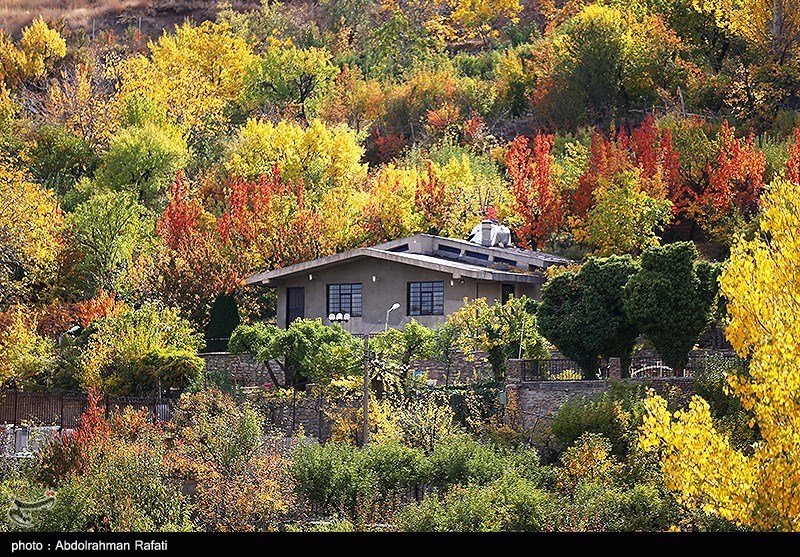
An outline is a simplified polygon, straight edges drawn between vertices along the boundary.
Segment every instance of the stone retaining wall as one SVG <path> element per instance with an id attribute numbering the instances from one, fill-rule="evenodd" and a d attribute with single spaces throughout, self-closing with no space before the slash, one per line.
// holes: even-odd
<path id="1" fill-rule="evenodd" d="M 197 354 L 206 362 L 206 374 L 215 373 L 229 376 L 236 385 L 243 386 L 260 386 L 267 382 L 273 383 L 265 364 L 258 362 L 251 354 L 232 354 L 228 352 L 209 352 Z M 276 375 L 279 382 L 283 382 L 284 378 L 281 370 L 273 366 L 273 371 Z"/>
<path id="2" fill-rule="evenodd" d="M 442 363 L 434 360 L 412 360 L 411 365 L 414 370 L 426 372 L 429 380 L 436 380 L 436 386 L 461 385 L 493 381 L 494 375 L 486 353 L 476 351 L 469 358 L 459 350 L 454 353 L 449 367 Z"/>
<path id="3" fill-rule="evenodd" d="M 549 420 L 553 413 L 567 400 L 573 398 L 585 398 L 590 399 L 598 396 L 610 388 L 611 380 L 541 381 L 522 381 L 522 360 L 509 360 L 505 388 L 507 410 L 517 415 L 520 424 L 527 428 L 534 428 Z M 624 379 L 620 382 L 645 385 L 661 395 L 666 395 L 676 388 L 685 397 L 694 393 L 694 377 L 658 377 L 656 378 Z M 618 362 L 610 362 L 610 367 L 619 366 Z"/>
<path id="4" fill-rule="evenodd" d="M 437 386 L 450 385 L 460 385 L 484 382 L 493 380 L 493 374 L 486 352 L 475 352 L 471 358 L 467 358 L 461 351 L 456 351 L 448 368 L 444 363 L 432 360 L 412 360 L 411 365 L 414 370 L 426 372 L 429 380 L 435 380 Z M 216 373 L 229 376 L 234 383 L 240 386 L 260 386 L 267 382 L 273 382 L 265 364 L 256 361 L 250 354 L 233 354 L 226 352 L 210 352 L 198 354 L 206 361 L 206 373 Z M 273 364 L 272 368 L 279 382 L 284 382 L 283 372 Z"/>
<path id="5" fill-rule="evenodd" d="M 269 427 L 287 437 L 293 437 L 301 427 L 306 436 L 322 440 L 326 440 L 330 438 L 332 422 L 326 412 L 330 404 L 325 398 L 301 396 L 293 400 L 289 398 L 269 401 L 259 407 L 265 415 Z"/>

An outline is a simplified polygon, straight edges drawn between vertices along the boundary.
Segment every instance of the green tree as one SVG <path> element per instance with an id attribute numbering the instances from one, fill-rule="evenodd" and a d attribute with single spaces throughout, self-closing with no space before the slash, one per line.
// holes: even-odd
<path id="1" fill-rule="evenodd" d="M 38 130 L 35 137 L 35 141 L 29 153 L 31 174 L 37 182 L 55 191 L 61 197 L 73 188 L 81 177 L 90 177 L 99 163 L 97 155 L 88 143 L 82 138 L 71 133 L 61 126 L 45 125 Z"/>
<path id="2" fill-rule="evenodd" d="M 317 102 L 325 93 L 330 82 L 339 71 L 331 62 L 331 53 L 325 48 L 316 48 L 276 47 L 270 49 L 265 55 L 249 67 L 245 83 L 245 90 L 243 103 L 245 107 L 265 112 L 263 108 L 275 104 L 285 107 L 306 121 L 315 111 Z"/>
<path id="3" fill-rule="evenodd" d="M 136 310 L 131 308 L 98 321 L 84 332 L 89 339 L 82 358 L 81 383 L 84 388 L 96 387 L 110 395 L 137 396 L 152 396 L 160 391 L 181 390 L 198 385 L 202 380 L 204 362 L 196 353 L 203 345 L 202 337 L 187 320 L 181 318 L 175 308 L 162 308 L 149 302 Z"/>
<path id="4" fill-rule="evenodd" d="M 612 256 L 607 258 L 591 258 L 577 271 L 568 271 L 551 278 L 542 289 L 541 302 L 537 310 L 538 324 L 543 335 L 558 348 L 561 353 L 577 362 L 580 366 L 586 379 L 596 378 L 598 357 L 621 357 L 624 369 L 627 373 L 638 331 L 624 310 L 624 288 L 630 277 L 638 271 L 638 264 L 629 256 Z"/>
<path id="5" fill-rule="evenodd" d="M 117 276 L 131 261 L 134 253 L 138 250 L 151 232 L 152 224 L 147 218 L 146 209 L 136 202 L 133 194 L 125 192 L 107 192 L 96 194 L 78 206 L 68 219 L 74 236 L 73 242 L 80 255 L 80 259 L 76 264 L 77 273 L 84 279 L 84 287 L 87 293 L 91 294 L 102 289 L 113 290 L 113 284 Z"/>
<path id="6" fill-rule="evenodd" d="M 429 357 L 434 351 L 435 334 L 433 330 L 428 328 L 413 319 L 401 330 L 390 329 L 377 335 L 369 343 L 370 352 L 376 354 L 371 370 L 373 378 L 379 381 L 378 397 L 385 392 L 405 392 L 412 369 L 411 364 L 412 359 Z"/>
<path id="7" fill-rule="evenodd" d="M 599 4 L 591 4 L 561 26 L 553 40 L 555 58 L 553 76 L 556 82 L 557 102 L 562 106 L 556 110 L 568 121 L 607 121 L 614 111 L 621 84 L 625 38 L 624 14 L 615 8 Z"/>
<path id="8" fill-rule="evenodd" d="M 629 318 L 654 346 L 664 362 L 677 373 L 683 370 L 688 360 L 690 351 L 710 322 L 718 293 L 717 278 L 719 274 L 719 266 L 703 261 L 697 261 L 697 250 L 692 242 L 679 242 L 661 247 L 648 248 L 642 255 L 640 269 L 633 275 L 625 286 L 624 309 Z"/>
<path id="9" fill-rule="evenodd" d="M 168 186 L 185 164 L 188 157 L 187 143 L 176 130 L 151 123 L 147 123 L 142 126 L 135 126 L 121 130 L 111 140 L 103 165 L 98 174 L 97 181 L 99 185 L 117 191 L 125 191 L 133 194 L 138 202 L 149 207 L 154 207 L 162 200 Z"/>
<path id="10" fill-rule="evenodd" d="M 275 359 L 283 369 L 285 379 L 282 386 L 303 386 L 310 381 L 320 384 L 325 384 L 336 378 L 340 378 L 357 373 L 360 369 L 363 352 L 363 342 L 339 326 L 325 326 L 320 319 L 297 319 L 286 329 L 280 329 L 272 324 L 258 323 L 251 325 L 241 325 L 235 329 L 229 342 L 229 350 L 233 353 L 249 353 L 262 363 Z M 280 384 L 277 378 L 273 375 L 274 384 Z"/>
<path id="11" fill-rule="evenodd" d="M 514 297 L 504 304 L 489 305 L 484 297 L 471 301 L 466 300 L 463 307 L 447 318 L 447 322 L 458 329 L 458 342 L 465 351 L 478 350 L 487 352 L 489 361 L 496 380 L 502 380 L 505 375 L 506 363 L 509 358 L 518 358 L 520 353 L 527 358 L 543 358 L 547 356 L 547 351 L 542 337 L 539 332 L 535 315 L 535 302 L 524 296 L 518 298 Z"/>

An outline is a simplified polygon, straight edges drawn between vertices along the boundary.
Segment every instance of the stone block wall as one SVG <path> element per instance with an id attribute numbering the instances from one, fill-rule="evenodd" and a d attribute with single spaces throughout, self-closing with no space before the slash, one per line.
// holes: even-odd
<path id="1" fill-rule="evenodd" d="M 272 382 L 272 378 L 267 369 L 266 365 L 257 361 L 251 354 L 233 354 L 226 352 L 209 352 L 197 354 L 206 362 L 206 373 L 216 373 L 229 376 L 236 385 L 243 386 L 260 386 L 267 382 Z M 273 373 L 277 376 L 278 381 L 283 382 L 284 378 L 282 372 L 278 366 L 272 366 Z"/>
<path id="2" fill-rule="evenodd" d="M 426 372 L 429 380 L 436 380 L 436 386 L 472 384 L 491 381 L 495 378 L 486 353 L 477 351 L 468 358 L 460 349 L 454 353 L 449 369 L 443 363 L 432 360 L 412 360 L 411 365 L 414 370 Z"/>
<path id="3" fill-rule="evenodd" d="M 467 358 L 461 351 L 457 351 L 454 355 L 448 371 L 444 363 L 426 359 L 412 360 L 411 365 L 414 370 L 426 372 L 428 379 L 436 380 L 436 386 L 470 384 L 484 382 L 493 380 L 493 374 L 486 352 L 475 352 L 471 358 Z M 267 382 L 273 381 L 265 365 L 249 354 L 233 354 L 226 352 L 209 352 L 198 354 L 206 361 L 206 373 L 227 374 L 238 386 L 260 386 Z M 271 368 L 279 382 L 283 382 L 284 378 L 282 370 L 272 362 Z"/>
<path id="4" fill-rule="evenodd" d="M 607 381 L 585 380 L 587 381 L 549 381 L 527 382 L 513 388 L 513 393 L 509 392 L 512 388 L 507 386 L 506 398 L 507 402 L 516 399 L 516 408 L 508 408 L 516 414 L 518 423 L 529 429 L 534 429 L 548 421 L 563 403 L 572 398 L 594 398 L 608 389 L 609 385 Z"/>
<path id="5" fill-rule="evenodd" d="M 506 410 L 515 416 L 517 422 L 527 428 L 533 429 L 547 422 L 563 403 L 572 398 L 585 398 L 590 399 L 598 396 L 610 388 L 612 381 L 602 380 L 551 381 L 522 381 L 522 360 L 509 360 L 505 385 L 506 403 Z M 657 377 L 638 379 L 621 379 L 622 383 L 640 384 L 651 388 L 658 394 L 664 396 L 676 389 L 685 397 L 694 393 L 694 379 L 690 377 Z M 613 367 L 612 361 L 609 367 Z"/>
<path id="6" fill-rule="evenodd" d="M 290 398 L 271 400 L 260 406 L 267 419 L 267 424 L 272 426 L 272 429 L 288 437 L 294 436 L 301 426 L 306 436 L 322 440 L 329 439 L 331 434 L 331 421 L 326 412 L 330 404 L 325 398 L 301 396 L 295 399 Z"/>

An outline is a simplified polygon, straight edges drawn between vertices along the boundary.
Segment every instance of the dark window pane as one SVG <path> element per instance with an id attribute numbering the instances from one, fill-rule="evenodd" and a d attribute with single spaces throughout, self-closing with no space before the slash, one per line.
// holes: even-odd
<path id="1" fill-rule="evenodd" d="M 333 313 L 348 313 L 353 317 L 360 317 L 362 314 L 362 286 L 359 282 L 350 284 L 336 284 L 328 285 L 328 314 Z"/>
<path id="2" fill-rule="evenodd" d="M 408 314 L 413 316 L 416 315 L 443 315 L 444 297 L 444 285 L 443 281 L 429 281 L 425 282 L 412 282 L 408 283 Z"/>

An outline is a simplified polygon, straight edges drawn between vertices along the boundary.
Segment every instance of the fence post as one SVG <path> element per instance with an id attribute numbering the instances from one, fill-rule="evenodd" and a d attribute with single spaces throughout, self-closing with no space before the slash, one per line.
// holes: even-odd
<path id="1" fill-rule="evenodd" d="M 292 390 L 293 388 L 292 405 L 292 417 L 291 436 L 293 436 L 295 432 L 296 422 L 296 386 L 293 385 Z"/>
<path id="2" fill-rule="evenodd" d="M 317 412 L 318 418 L 317 423 L 318 421 L 318 434 L 317 438 L 321 441 L 322 437 L 322 397 L 317 397 Z"/>
<path id="3" fill-rule="evenodd" d="M 608 359 L 608 380 L 620 380 L 622 375 L 621 372 L 622 367 L 621 364 L 621 359 L 617 357 L 613 357 Z"/>
<path id="4" fill-rule="evenodd" d="M 18 389 L 14 389 L 14 418 L 13 420 L 14 426 L 18 426 L 18 401 L 19 393 Z"/>

